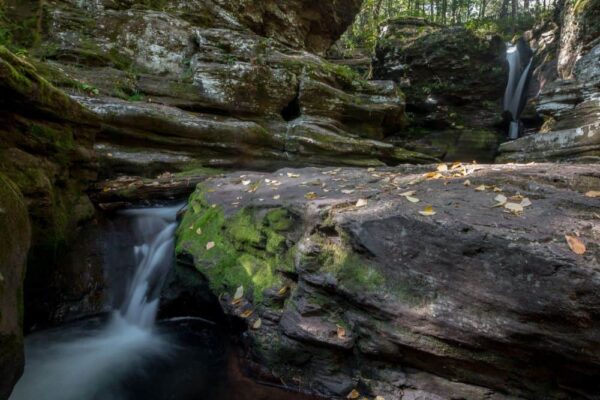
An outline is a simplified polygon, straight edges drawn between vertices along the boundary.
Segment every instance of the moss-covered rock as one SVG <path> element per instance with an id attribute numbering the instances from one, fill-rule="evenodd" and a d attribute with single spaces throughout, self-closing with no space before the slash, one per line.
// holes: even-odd
<path id="1" fill-rule="evenodd" d="M 23 343 L 23 283 L 25 274 L 27 255 L 29 248 L 31 236 L 30 226 L 25 199 L 15 184 L 2 173 L 0 173 L 0 372 L 2 376 L 0 383 L 0 398 L 7 398 L 22 372 L 24 364 Z"/>

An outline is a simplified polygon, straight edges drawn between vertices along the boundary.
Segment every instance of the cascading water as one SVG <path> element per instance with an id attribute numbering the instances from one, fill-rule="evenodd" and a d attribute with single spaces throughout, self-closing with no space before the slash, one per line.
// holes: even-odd
<path id="1" fill-rule="evenodd" d="M 137 244 L 134 247 L 136 266 L 133 277 L 120 308 L 114 311 L 110 321 L 106 327 L 77 326 L 73 329 L 58 331 L 49 338 L 47 334 L 37 341 L 35 337 L 28 341 L 26 348 L 26 368 L 10 399 L 17 400 L 45 399 L 52 400 L 122 399 L 119 389 L 115 389 L 115 383 L 142 362 L 168 353 L 169 347 L 160 336 L 152 330 L 156 317 L 160 292 L 167 274 L 172 265 L 177 211 L 182 207 L 167 207 L 129 210 L 122 213 L 133 219 L 135 240 Z"/>
<path id="2" fill-rule="evenodd" d="M 526 101 L 526 92 L 531 68 L 533 60 L 531 49 L 521 40 L 515 45 L 507 44 L 506 58 L 509 66 L 509 75 L 504 97 L 503 108 L 510 116 L 509 139 L 518 139 L 521 130 L 519 119 Z"/>

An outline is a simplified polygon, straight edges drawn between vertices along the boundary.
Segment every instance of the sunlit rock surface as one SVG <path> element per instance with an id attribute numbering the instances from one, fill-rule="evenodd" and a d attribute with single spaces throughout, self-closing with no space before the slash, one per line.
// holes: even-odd
<path id="1" fill-rule="evenodd" d="M 180 226 L 177 239 L 178 267 L 182 279 L 197 271 L 196 278 L 204 278 L 228 315 L 249 327 L 245 336 L 249 359 L 266 375 L 273 374 L 288 386 L 344 397 L 355 387 L 363 395 L 397 399 L 509 399 L 520 398 L 569 399 L 592 398 L 600 393 L 596 372 L 600 363 L 599 312 L 600 229 L 598 200 L 585 194 L 598 188 L 600 177 L 597 165 L 563 165 L 541 164 L 496 166 L 460 165 L 435 174 L 436 166 L 373 169 L 331 168 L 285 169 L 272 174 L 240 172 L 212 178 L 198 186 Z M 564 235 L 577 236 L 588 247 L 582 256 L 572 252 Z M 205 284 L 198 284 L 198 298 L 205 296 Z M 514 212 L 501 205 L 513 202 Z"/>

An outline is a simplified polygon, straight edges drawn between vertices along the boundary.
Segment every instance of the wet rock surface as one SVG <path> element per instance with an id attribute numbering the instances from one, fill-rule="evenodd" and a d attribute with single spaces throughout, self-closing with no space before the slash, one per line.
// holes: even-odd
<path id="1" fill-rule="evenodd" d="M 237 173 L 209 179 L 193 194 L 177 235 L 178 258 L 194 265 L 230 317 L 244 322 L 249 327 L 245 335 L 249 360 L 290 387 L 306 389 L 329 396 L 346 396 L 353 388 L 368 398 L 380 395 L 386 398 L 482 399 L 536 398 L 559 399 L 592 398 L 600 393 L 595 373 L 598 367 L 598 287 L 600 228 L 598 200 L 584 194 L 599 187 L 600 179 L 596 165 L 455 165 L 437 172 L 435 167 L 401 167 L 389 169 L 285 169 L 272 174 Z M 582 256 L 572 252 L 564 235 L 577 236 L 588 248 Z M 493 207 L 500 201 L 522 204 L 521 208 Z"/>
<path id="2" fill-rule="evenodd" d="M 31 230 L 25 200 L 17 186 L 2 173 L 0 173 L 0 305 L 1 309 L 0 318 L 0 372 L 2 376 L 0 383 L 0 398 L 7 398 L 23 370 L 24 365 L 23 340 L 23 281 L 25 276 L 27 255 L 31 239 Z"/>

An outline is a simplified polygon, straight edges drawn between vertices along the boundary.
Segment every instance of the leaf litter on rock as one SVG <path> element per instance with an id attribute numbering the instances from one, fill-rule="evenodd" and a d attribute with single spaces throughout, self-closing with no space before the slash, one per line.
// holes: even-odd
<path id="1" fill-rule="evenodd" d="M 572 252 L 578 255 L 582 255 L 585 254 L 586 250 L 587 250 L 585 245 L 581 239 L 576 236 L 570 235 L 565 235 L 565 238 L 568 244 L 568 245 Z"/>

